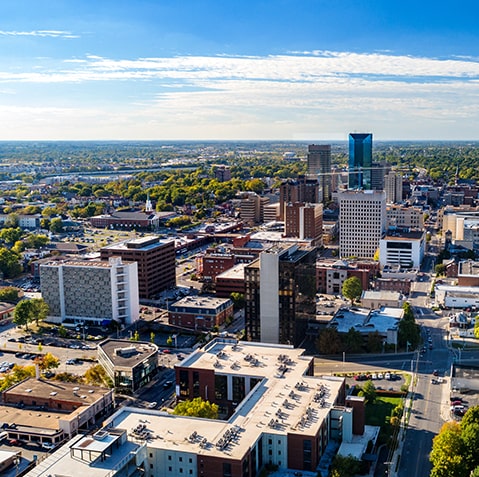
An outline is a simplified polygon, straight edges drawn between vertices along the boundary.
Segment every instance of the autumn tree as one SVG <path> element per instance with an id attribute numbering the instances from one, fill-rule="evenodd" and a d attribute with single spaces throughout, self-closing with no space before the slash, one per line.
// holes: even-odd
<path id="1" fill-rule="evenodd" d="M 358 277 L 350 277 L 343 282 L 342 291 L 343 296 L 350 300 L 352 305 L 355 303 L 353 302 L 357 300 L 361 297 L 362 291 L 363 293 L 361 282 Z"/>
<path id="2" fill-rule="evenodd" d="M 194 399 L 190 400 L 182 401 L 177 404 L 174 409 L 173 414 L 178 415 L 186 416 L 199 417 L 213 419 L 218 419 L 218 405 L 204 400 L 200 397 Z"/>
<path id="3" fill-rule="evenodd" d="M 96 364 L 87 369 L 85 373 L 84 378 L 87 384 L 102 386 L 109 387 L 113 387 L 113 383 L 111 379 L 106 372 L 104 368 L 100 364 Z"/>
<path id="4" fill-rule="evenodd" d="M 0 272 L 3 274 L 4 278 L 14 278 L 22 272 L 22 268 L 20 262 L 20 255 L 14 251 L 10 250 L 6 248 L 0 248 Z"/>
<path id="5" fill-rule="evenodd" d="M 44 355 L 36 358 L 35 361 L 39 366 L 41 370 L 46 371 L 44 370 L 54 369 L 58 368 L 60 364 L 60 359 L 52 354 L 52 353 L 49 352 Z"/>
<path id="6" fill-rule="evenodd" d="M 440 432 L 433 440 L 432 450 L 430 454 L 430 460 L 432 464 L 431 477 L 466 477 L 470 474 L 467 470 L 466 462 L 463 457 L 464 451 L 464 444 L 461 435 L 461 428 L 460 424 L 454 421 L 449 421 L 443 425 Z"/>
<path id="7" fill-rule="evenodd" d="M 31 304 L 31 315 L 30 320 L 35 322 L 38 327 L 39 322 L 45 320 L 47 317 L 49 312 L 49 308 L 47 304 L 44 299 L 40 298 L 34 298 L 30 300 Z"/>

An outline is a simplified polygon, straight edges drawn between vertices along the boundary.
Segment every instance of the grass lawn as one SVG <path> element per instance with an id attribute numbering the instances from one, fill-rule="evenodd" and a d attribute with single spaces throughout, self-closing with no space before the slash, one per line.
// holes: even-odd
<path id="1" fill-rule="evenodd" d="M 391 437 L 393 434 L 394 429 L 389 423 L 389 418 L 394 408 L 401 404 L 402 398 L 398 397 L 378 397 L 375 403 L 366 405 L 366 413 L 365 420 L 366 425 L 379 426 L 380 430 L 378 444 L 387 443 L 389 446 Z"/>

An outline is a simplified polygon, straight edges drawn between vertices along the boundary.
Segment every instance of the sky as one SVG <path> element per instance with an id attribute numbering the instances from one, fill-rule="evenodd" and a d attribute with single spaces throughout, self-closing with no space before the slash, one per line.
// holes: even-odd
<path id="1" fill-rule="evenodd" d="M 0 140 L 289 140 L 317 142 L 345 140 L 350 132 L 372 132 L 375 140 L 479 140 L 479 2 L 472 0 L 399 0 L 0 0 Z"/>

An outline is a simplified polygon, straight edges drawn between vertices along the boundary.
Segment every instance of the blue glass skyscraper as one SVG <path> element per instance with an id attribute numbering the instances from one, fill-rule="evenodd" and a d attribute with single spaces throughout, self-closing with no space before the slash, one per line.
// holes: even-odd
<path id="1" fill-rule="evenodd" d="M 371 190 L 372 158 L 372 133 L 349 133 L 349 150 L 348 173 L 348 189 L 356 189 Z"/>

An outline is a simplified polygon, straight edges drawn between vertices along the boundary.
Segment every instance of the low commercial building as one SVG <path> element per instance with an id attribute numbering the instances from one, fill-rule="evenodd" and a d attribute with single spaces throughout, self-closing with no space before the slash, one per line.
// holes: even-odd
<path id="1" fill-rule="evenodd" d="M 151 381 L 158 371 L 158 347 L 153 343 L 138 341 L 108 339 L 98 344 L 97 352 L 98 361 L 103 367 L 117 389 L 135 392 L 143 386 Z"/>
<path id="2" fill-rule="evenodd" d="M 404 297 L 401 293 L 394 291 L 380 291 L 364 290 L 361 296 L 361 305 L 366 308 L 372 309 L 376 309 L 380 308 L 389 307 L 401 308 L 403 304 Z"/>
<path id="3" fill-rule="evenodd" d="M 363 291 L 369 289 L 369 282 L 373 275 L 370 269 L 365 267 L 363 269 L 360 264 L 353 264 L 345 260 L 322 260 L 316 262 L 316 273 L 317 289 L 318 293 L 335 294 L 341 294 L 344 281 L 348 278 L 356 277 L 360 280 Z"/>
<path id="4" fill-rule="evenodd" d="M 216 326 L 221 326 L 228 318 L 233 316 L 233 303 L 230 299 L 201 296 L 187 296 L 169 306 L 168 316 L 169 324 L 195 330 L 211 330 Z"/>
<path id="5" fill-rule="evenodd" d="M 79 384 L 30 378 L 11 387 L 2 393 L 3 404 L 0 408 L 0 422 L 4 422 L 4 429 L 8 434 L 8 438 L 20 440 L 29 443 L 49 443 L 57 445 L 80 430 L 85 430 L 95 425 L 98 419 L 103 418 L 110 413 L 113 408 L 113 390 L 94 386 L 78 385 Z"/>
<path id="6" fill-rule="evenodd" d="M 241 263 L 218 275 L 217 276 L 215 281 L 216 287 L 216 296 L 223 298 L 229 298 L 233 292 L 245 295 L 245 277 L 244 272 L 245 264 Z"/>
<path id="7" fill-rule="evenodd" d="M 397 344 L 398 330 L 399 323 L 404 315 L 404 311 L 402 308 L 384 307 L 380 309 L 371 310 L 364 308 L 355 308 L 342 308 L 338 310 L 329 324 L 330 327 L 336 328 L 339 333 L 346 334 L 352 328 L 359 332 L 366 338 L 368 334 L 378 332 L 386 344 Z"/>
<path id="8" fill-rule="evenodd" d="M 473 286 L 457 286 L 441 284 L 435 286 L 435 304 L 440 307 L 449 309 L 450 308 L 479 308 L 479 287 Z"/>

